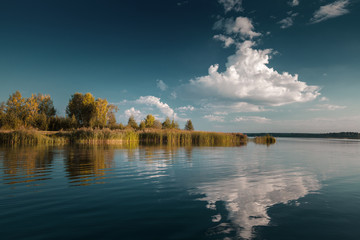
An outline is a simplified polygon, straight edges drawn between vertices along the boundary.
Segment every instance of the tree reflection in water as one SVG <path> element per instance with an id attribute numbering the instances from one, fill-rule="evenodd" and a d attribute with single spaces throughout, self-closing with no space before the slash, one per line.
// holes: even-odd
<path id="1" fill-rule="evenodd" d="M 75 146 L 70 146 L 65 149 L 64 157 L 65 159 L 65 169 L 67 173 L 67 177 L 69 178 L 71 185 L 88 185 L 96 183 L 102 183 L 105 178 L 106 173 L 109 169 L 114 168 L 115 147 L 108 145 L 93 146 L 85 145 L 77 145 Z"/>
<path id="2" fill-rule="evenodd" d="M 45 146 L 29 146 L 27 147 L 5 147 L 0 149 L 2 153 L 3 157 L 3 169 L 4 173 L 3 178 L 5 184 L 30 183 L 51 179 L 51 175 L 52 167 L 54 156 L 54 152 L 53 148 Z"/>

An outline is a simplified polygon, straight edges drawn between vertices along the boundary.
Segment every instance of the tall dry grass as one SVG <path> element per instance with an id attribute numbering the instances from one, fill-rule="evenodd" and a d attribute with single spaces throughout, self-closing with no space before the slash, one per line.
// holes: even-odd
<path id="1" fill-rule="evenodd" d="M 258 144 L 272 144 L 276 143 L 276 138 L 270 135 L 265 135 L 267 136 L 259 136 L 254 138 L 254 142 Z"/>
<path id="2" fill-rule="evenodd" d="M 247 138 L 245 135 L 238 133 L 232 133 L 210 132 L 193 131 L 173 130 L 155 130 L 153 131 L 145 131 L 139 133 L 139 140 L 141 144 L 155 144 L 178 145 L 195 145 L 199 146 L 204 145 L 211 146 L 220 145 L 218 146 L 235 145 L 239 145 L 247 143 Z"/>
<path id="3" fill-rule="evenodd" d="M 31 130 L 21 129 L 23 130 L 10 131 L 6 131 L 0 132 L 0 143 L 4 144 L 13 145 L 38 145 L 43 144 L 41 145 L 62 144 L 66 144 L 68 141 L 65 137 L 52 135 L 47 135 L 35 130 Z"/>

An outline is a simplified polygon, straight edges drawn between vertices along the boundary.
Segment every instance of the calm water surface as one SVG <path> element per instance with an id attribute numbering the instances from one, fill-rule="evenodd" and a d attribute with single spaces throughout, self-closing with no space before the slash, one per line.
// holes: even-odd
<path id="1" fill-rule="evenodd" d="M 0 239 L 199 239 L 360 239 L 360 142 L 347 140 L 279 139 L 277 144 L 269 146 L 251 144 L 241 147 L 148 147 L 124 148 L 111 146 L 85 146 L 0 148 Z"/>

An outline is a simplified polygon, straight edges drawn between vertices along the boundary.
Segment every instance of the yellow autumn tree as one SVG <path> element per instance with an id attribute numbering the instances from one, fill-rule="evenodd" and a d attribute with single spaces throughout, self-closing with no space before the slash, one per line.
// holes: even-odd
<path id="1" fill-rule="evenodd" d="M 16 91 L 16 92 L 9 96 L 9 98 L 6 103 L 5 111 L 6 115 L 5 120 L 5 126 L 6 124 L 8 128 L 14 129 L 18 128 L 23 125 L 24 125 L 25 111 L 25 102 L 26 100 L 24 99 L 19 91 Z"/>

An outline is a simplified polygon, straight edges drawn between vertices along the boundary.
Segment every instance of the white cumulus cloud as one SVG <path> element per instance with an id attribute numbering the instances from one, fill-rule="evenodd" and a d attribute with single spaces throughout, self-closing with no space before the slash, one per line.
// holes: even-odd
<path id="1" fill-rule="evenodd" d="M 219 0 L 218 2 L 223 5 L 224 9 L 225 9 L 225 13 L 234 10 L 232 11 L 239 12 L 243 10 L 242 5 L 242 0 Z"/>
<path id="2" fill-rule="evenodd" d="M 318 86 L 310 86 L 303 82 L 298 80 L 298 74 L 292 75 L 286 72 L 280 73 L 273 69 L 267 66 L 272 50 L 270 49 L 261 50 L 253 49 L 254 42 L 250 41 L 246 41 L 239 45 L 236 54 L 229 57 L 226 65 L 226 69 L 223 73 L 218 71 L 219 67 L 217 64 L 210 66 L 208 75 L 193 79 L 185 86 L 187 91 L 191 94 L 199 98 L 215 99 L 229 102 L 233 104 L 245 103 L 260 106 L 279 106 L 287 104 L 302 102 L 307 102 L 315 99 L 320 95 Z"/>
<path id="3" fill-rule="evenodd" d="M 345 8 L 349 5 L 349 0 L 339 0 L 329 4 L 320 7 L 320 9 L 316 11 L 310 21 L 312 23 L 318 23 L 326 20 L 332 18 L 340 16 L 349 13 L 349 10 Z"/>
<path id="4" fill-rule="evenodd" d="M 161 91 L 165 91 L 168 87 L 162 80 L 157 80 L 156 83 L 157 81 L 157 86 Z"/>
<path id="5" fill-rule="evenodd" d="M 253 37 L 257 37 L 261 35 L 261 33 L 258 33 L 254 31 L 254 27 L 252 23 L 251 19 L 250 19 L 246 17 L 238 17 L 234 20 L 233 18 L 225 19 L 221 19 L 217 21 L 214 25 L 215 30 L 216 29 L 220 29 L 224 28 L 227 34 L 239 34 L 243 37 L 252 39 Z"/>
<path id="6" fill-rule="evenodd" d="M 144 104 L 150 106 L 154 106 L 158 108 L 163 114 L 169 117 L 173 117 L 174 115 L 174 110 L 167 104 L 160 101 L 160 98 L 158 98 L 154 96 L 142 96 L 134 102 L 140 104 Z"/>

